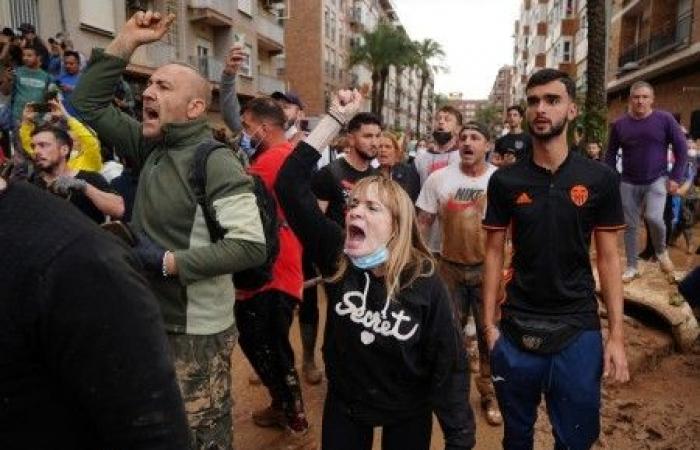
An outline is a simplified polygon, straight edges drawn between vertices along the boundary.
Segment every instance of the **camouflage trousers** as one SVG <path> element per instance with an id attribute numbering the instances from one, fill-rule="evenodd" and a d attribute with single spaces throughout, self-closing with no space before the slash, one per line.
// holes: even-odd
<path id="1" fill-rule="evenodd" d="M 184 402 L 192 438 L 192 448 L 196 450 L 233 450 L 232 423 L 232 413 L 233 401 L 231 393 L 231 356 L 237 337 L 236 327 L 232 327 L 218 334 L 206 335 L 167 334 L 175 365 L 176 374 Z"/>
<path id="2" fill-rule="evenodd" d="M 469 315 L 473 315 L 477 331 L 476 336 L 479 353 L 479 372 L 475 380 L 475 384 L 483 402 L 496 397 L 491 377 L 491 370 L 489 350 L 483 332 L 482 303 L 483 302 L 482 293 L 483 265 L 467 266 L 442 260 L 439 263 L 439 273 L 450 293 L 454 309 L 459 318 L 461 327 L 466 325 Z"/>

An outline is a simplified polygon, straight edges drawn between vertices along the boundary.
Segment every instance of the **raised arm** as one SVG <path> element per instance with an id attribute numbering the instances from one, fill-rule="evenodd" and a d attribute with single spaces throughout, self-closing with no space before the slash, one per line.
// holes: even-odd
<path id="1" fill-rule="evenodd" d="M 234 133 L 240 132 L 242 128 L 240 114 L 240 106 L 236 92 L 236 77 L 239 69 L 246 56 L 240 44 L 234 44 L 229 51 L 226 60 L 226 64 L 222 75 L 220 93 L 220 108 L 224 121 L 230 130 Z"/>
<path id="2" fill-rule="evenodd" d="M 113 146 L 121 156 L 127 157 L 139 165 L 144 161 L 149 149 L 143 145 L 141 126 L 137 121 L 119 110 L 112 102 L 114 87 L 119 80 L 134 51 L 140 46 L 159 40 L 168 30 L 175 17 L 171 14 L 164 18 L 160 14 L 149 12 L 138 12 L 128 20 L 120 32 L 104 51 L 97 49 L 93 51 L 90 63 L 82 74 L 78 83 L 71 97 L 71 103 L 77 112 L 78 118 L 92 127 L 98 134 L 103 143 Z"/>

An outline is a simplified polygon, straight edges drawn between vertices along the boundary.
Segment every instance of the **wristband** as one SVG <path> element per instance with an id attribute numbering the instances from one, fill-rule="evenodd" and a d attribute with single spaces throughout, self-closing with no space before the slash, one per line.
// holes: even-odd
<path id="1" fill-rule="evenodd" d="M 342 129 L 345 125 L 345 124 L 333 114 L 330 112 L 331 111 L 327 112 L 328 117 L 329 116 L 337 122 L 341 127 Z"/>
<path id="2" fill-rule="evenodd" d="M 165 251 L 162 261 L 162 274 L 164 278 L 168 278 L 170 275 L 167 270 L 166 261 L 167 255 L 171 253 L 170 251 Z"/>

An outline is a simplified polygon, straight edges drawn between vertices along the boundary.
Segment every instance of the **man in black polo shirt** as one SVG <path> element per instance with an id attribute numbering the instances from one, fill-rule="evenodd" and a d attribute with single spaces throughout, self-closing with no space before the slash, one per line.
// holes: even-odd
<path id="1" fill-rule="evenodd" d="M 487 230 L 484 285 L 484 330 L 491 353 L 492 377 L 505 424 L 503 444 L 505 449 L 532 449 L 537 407 L 544 392 L 557 448 L 589 449 L 599 436 L 600 375 L 622 383 L 629 379 L 623 336 L 623 305 L 620 263 L 617 248 L 617 232 L 625 227 L 617 176 L 613 171 L 578 154 L 569 153 L 566 138 L 567 123 L 576 117 L 575 84 L 564 72 L 545 68 L 531 77 L 526 88 L 528 106 L 526 114 L 533 140 L 533 154 L 514 165 L 497 171 L 490 180 L 487 192 L 488 204 L 484 225 Z M 602 297 L 606 304 L 609 321 L 609 335 L 603 348 L 589 249 L 592 233 L 595 237 Z M 511 223 L 514 254 L 500 326 L 496 325 L 498 287 L 502 273 L 506 229 Z"/>
<path id="2" fill-rule="evenodd" d="M 518 105 L 513 105 L 507 108 L 506 119 L 510 132 L 496 140 L 494 148 L 495 157 L 503 162 L 496 165 L 509 165 L 520 159 L 524 159 L 532 152 L 532 142 L 531 138 L 522 128 L 522 124 L 524 111 L 522 107 Z"/>

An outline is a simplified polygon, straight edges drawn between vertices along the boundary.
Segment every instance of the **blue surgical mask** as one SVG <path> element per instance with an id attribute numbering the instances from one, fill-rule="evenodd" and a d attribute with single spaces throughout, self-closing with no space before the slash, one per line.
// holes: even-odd
<path id="1" fill-rule="evenodd" d="M 387 261 L 389 254 L 387 247 L 383 245 L 370 254 L 358 257 L 355 257 L 348 255 L 349 258 L 355 267 L 364 270 L 368 270 L 373 269 L 379 266 Z"/>
<path id="2" fill-rule="evenodd" d="M 262 144 L 262 139 L 255 138 L 254 136 L 261 127 L 259 127 L 256 131 L 250 134 L 245 131 L 241 131 L 241 147 L 248 156 L 250 157 L 256 153 Z M 247 145 L 243 145 L 245 141 Z"/>

